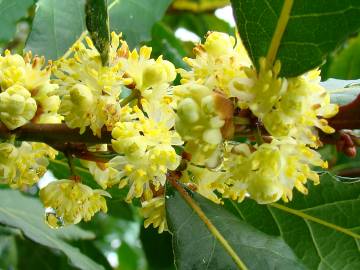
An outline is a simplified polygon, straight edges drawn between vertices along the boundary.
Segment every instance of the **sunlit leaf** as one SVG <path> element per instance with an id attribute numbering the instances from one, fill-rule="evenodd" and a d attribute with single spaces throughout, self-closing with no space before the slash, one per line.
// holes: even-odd
<path id="1" fill-rule="evenodd" d="M 172 0 L 129 0 L 125 1 L 119 0 L 115 0 L 109 4 L 110 30 L 118 32 L 122 32 L 126 41 L 127 41 L 130 47 L 134 47 L 143 41 L 148 41 L 151 37 L 151 30 L 153 25 L 162 18 L 171 1 Z"/>
<path id="2" fill-rule="evenodd" d="M 63 0 L 59 1 L 55 0 L 38 0 L 34 21 L 32 26 L 32 30 L 26 44 L 25 50 L 31 50 L 34 54 L 43 55 L 48 59 L 52 59 L 54 60 L 62 56 L 79 37 L 86 28 L 85 26 L 84 11 L 84 0 Z"/>

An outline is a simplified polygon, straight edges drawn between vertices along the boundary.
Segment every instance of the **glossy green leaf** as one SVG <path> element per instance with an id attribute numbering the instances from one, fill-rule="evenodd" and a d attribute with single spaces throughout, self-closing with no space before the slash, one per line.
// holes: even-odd
<path id="1" fill-rule="evenodd" d="M 360 93 L 360 80 L 346 80 L 330 79 L 328 80 L 320 83 L 330 94 L 332 104 L 333 103 L 335 103 L 340 105 L 344 105 L 349 103 L 356 99 L 356 98 Z"/>
<path id="2" fill-rule="evenodd" d="M 234 211 L 245 221 L 263 231 L 275 235 L 280 235 L 309 269 L 314 269 L 351 270 L 360 268 L 360 253 L 359 249 L 360 241 L 360 183 L 347 184 L 334 180 L 330 174 L 324 174 L 321 178 L 321 184 L 316 186 L 308 184 L 309 194 L 306 196 L 296 192 L 292 202 L 285 204 L 260 205 L 249 199 L 239 204 L 233 203 Z"/>
<path id="3" fill-rule="evenodd" d="M 172 241 L 171 243 L 172 238 L 169 232 L 164 232 L 159 235 L 157 228 L 154 228 L 151 226 L 145 229 L 142 223 L 141 228 L 140 238 L 147 261 L 148 265 L 148 270 L 156 270 L 160 269 L 167 270 L 175 270 L 174 257 L 172 246 Z M 158 256 L 159 253 L 162 256 Z"/>
<path id="4" fill-rule="evenodd" d="M 107 0 L 86 0 L 85 10 L 86 18 L 86 23 L 87 29 L 93 42 L 95 47 L 99 51 L 103 65 L 107 65 L 109 54 L 110 42 L 109 21 L 107 9 Z"/>
<path id="5" fill-rule="evenodd" d="M 34 198 L 24 196 L 20 192 L 12 190 L 0 190 L 0 223 L 20 229 L 26 237 L 42 245 L 62 251 L 71 261 L 74 265 L 81 269 L 87 270 L 92 269 L 96 270 L 103 268 L 89 258 L 83 255 L 80 251 L 64 241 L 64 239 L 69 239 L 73 240 L 80 239 L 90 239 L 94 238 L 94 234 L 83 230 L 75 226 L 54 230 L 49 228 L 44 221 L 44 208 L 38 200 Z"/>
<path id="6" fill-rule="evenodd" d="M 283 36 L 275 59 L 280 59 L 282 66 L 281 75 L 288 77 L 296 76 L 314 68 L 322 64 L 328 54 L 333 51 L 346 40 L 349 35 L 360 29 L 360 2 L 357 0 L 318 0 L 314 1 L 294 1 L 289 20 Z M 249 54 L 255 65 L 258 65 L 258 61 L 260 57 L 266 56 L 272 40 L 284 1 L 285 0 L 231 0 L 240 35 Z"/>
<path id="7" fill-rule="evenodd" d="M 140 42 L 147 41 L 151 38 L 151 30 L 153 25 L 162 18 L 171 1 L 171 0 L 115 0 L 109 4 L 110 30 L 117 32 L 122 32 L 125 40 L 126 40 L 130 47 L 136 47 Z"/>
<path id="8" fill-rule="evenodd" d="M 330 62 L 326 76 L 330 78 L 335 78 L 347 80 L 360 79 L 360 35 L 355 38 L 350 39 L 348 43 L 341 51 L 330 58 Z"/>
<path id="9" fill-rule="evenodd" d="M 79 268 L 74 266 L 69 260 L 66 255 L 58 251 L 36 243 L 28 239 L 17 238 L 16 241 L 18 257 L 17 267 L 9 268 L 10 269 L 25 269 L 48 270 L 78 270 Z"/>
<path id="10" fill-rule="evenodd" d="M 63 0 L 59 1 L 55 0 L 38 0 L 37 5 L 36 12 L 32 27 L 32 30 L 26 44 L 25 50 L 31 50 L 34 54 L 43 55 L 48 59 L 52 59 L 54 60 L 62 56 L 72 45 L 79 37 L 85 29 L 84 8 L 84 0 Z"/>
<path id="11" fill-rule="evenodd" d="M 227 211 L 224 207 L 215 204 L 197 194 L 191 194 L 192 199 L 202 210 L 249 269 L 305 269 L 288 246 L 280 237 L 276 237 L 270 236 L 260 231 L 240 220 L 240 218 Z M 237 269 L 235 263 L 219 242 L 210 232 L 206 226 L 198 216 L 183 199 L 177 191 L 173 193 L 169 192 L 166 204 L 166 209 L 168 225 L 173 237 L 173 245 L 176 265 L 178 270 L 187 269 L 212 269 L 216 270 L 227 269 Z"/>
<path id="12" fill-rule="evenodd" d="M 1 24 L 0 39 L 2 41 L 7 41 L 12 39 L 16 31 L 16 27 L 18 20 L 27 15 L 27 11 L 33 4 L 33 0 L 0 0 L 0 26 Z"/>

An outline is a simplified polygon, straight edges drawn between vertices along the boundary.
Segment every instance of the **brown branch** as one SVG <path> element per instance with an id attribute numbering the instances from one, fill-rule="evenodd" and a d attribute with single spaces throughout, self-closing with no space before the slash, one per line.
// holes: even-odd
<path id="1" fill-rule="evenodd" d="M 78 128 L 72 129 L 66 126 L 66 124 L 37 124 L 29 123 L 12 131 L 7 128 L 4 124 L 0 123 L 0 137 L 4 138 L 8 138 L 13 135 L 15 135 L 17 140 L 22 141 L 42 142 L 46 143 L 50 145 L 55 144 L 60 144 L 69 142 L 76 143 L 101 144 L 106 144 L 111 143 L 111 132 L 107 131 L 103 128 L 100 138 L 94 135 L 91 130 L 87 129 L 83 134 L 80 134 L 80 130 Z"/>

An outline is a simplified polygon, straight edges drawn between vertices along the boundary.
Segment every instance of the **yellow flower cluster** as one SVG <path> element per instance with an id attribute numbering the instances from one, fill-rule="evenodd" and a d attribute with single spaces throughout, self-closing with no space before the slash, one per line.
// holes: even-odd
<path id="1" fill-rule="evenodd" d="M 104 189 L 117 185 L 121 188 L 129 186 L 127 201 L 141 197 L 145 204 L 165 183 L 167 170 L 174 170 L 179 165 L 180 159 L 172 146 L 182 144 L 180 137 L 173 129 L 175 114 L 171 106 L 173 102 L 170 85 L 177 75 L 173 64 L 159 57 L 155 60 L 150 58 L 151 48 L 144 46 L 137 50 L 130 51 L 125 41 L 121 40 L 121 35 L 112 34 L 108 65 L 102 66 L 100 55 L 89 38 L 85 38 L 85 44 L 80 40 L 76 42 L 69 52 L 70 57 L 64 57 L 56 61 L 56 67 L 52 69 L 59 87 L 57 92 L 61 99 L 61 103 L 59 111 L 65 118 L 65 123 L 71 128 L 79 128 L 82 134 L 89 126 L 95 135 L 100 136 L 103 127 L 112 132 L 112 148 L 120 155 L 105 163 L 82 161 L 83 165 L 87 167 L 97 183 Z M 126 86 L 131 91 L 128 97 L 121 89 Z M 135 99 L 139 103 L 134 103 L 129 97 Z M 161 226 L 159 222 L 155 226 Z"/>
<path id="2" fill-rule="evenodd" d="M 57 67 L 54 70 L 54 74 L 57 78 L 56 82 L 59 84 L 59 88 L 58 93 L 61 99 L 61 103 L 59 111 L 65 118 L 65 123 L 71 128 L 80 128 L 80 133 L 83 133 L 88 125 L 95 135 L 101 137 L 101 128 L 105 125 L 109 131 L 120 118 L 121 111 L 119 102 L 121 91 L 121 86 L 129 82 L 129 80 L 124 80 L 122 76 L 121 65 L 116 51 L 122 48 L 118 48 L 121 35 L 112 34 L 112 39 L 108 66 L 103 66 L 99 52 L 97 51 L 90 38 L 86 37 L 86 46 L 80 41 L 76 42 L 71 49 L 73 56 L 69 58 L 62 58 L 55 62 Z"/>
<path id="3" fill-rule="evenodd" d="M 195 83 L 189 83 L 174 87 L 174 96 L 178 99 L 177 106 L 176 124 L 175 126 L 177 131 L 186 142 L 185 150 L 192 154 L 192 161 L 197 164 L 205 164 L 209 167 L 216 167 L 219 160 L 220 144 L 223 140 L 223 127 L 225 127 L 225 132 L 231 130 L 231 126 L 225 125 L 228 120 L 232 118 L 233 108 L 232 103 L 219 93 L 215 92 L 207 86 Z"/>
<path id="4" fill-rule="evenodd" d="M 281 198 L 285 201 L 292 200 L 292 191 L 294 187 L 306 195 L 307 190 L 304 185 L 309 178 L 316 184 L 320 183 L 318 174 L 312 171 L 310 166 L 319 166 L 327 169 L 327 163 L 321 160 L 320 154 L 304 145 L 297 143 L 293 138 L 286 138 L 279 140 L 274 138 L 271 143 L 264 143 L 257 147 L 253 153 L 247 144 L 242 144 L 230 147 L 224 163 L 224 168 L 231 175 L 227 181 L 227 187 L 223 193 L 223 197 L 235 200 L 242 201 L 247 193 L 260 204 L 275 202 Z"/>
<path id="5" fill-rule="evenodd" d="M 222 200 L 215 194 L 221 194 L 223 198 L 229 198 L 240 201 L 249 196 L 259 203 L 271 203 L 281 198 L 285 201 L 291 200 L 293 187 L 304 193 L 308 192 L 304 185 L 308 178 L 318 184 L 320 178 L 310 167 L 315 166 L 327 167 L 318 153 L 311 149 L 321 145 L 317 132 L 317 128 L 327 133 L 334 132 L 325 119 L 334 116 L 338 110 L 337 105 L 331 104 L 329 94 L 319 84 L 319 74 L 316 70 L 295 78 L 279 78 L 281 64 L 277 61 L 273 67 L 262 58 L 258 70 L 253 66 L 239 38 L 236 43 L 234 38 L 223 33 L 213 32 L 208 34 L 205 43 L 195 46 L 195 59 L 184 58 L 192 69 L 188 70 L 179 70 L 182 85 L 175 88 L 174 93 L 177 97 L 177 118 L 176 127 L 185 142 L 185 149 L 192 157 L 183 174 L 182 180 L 196 185 L 197 192 L 219 204 Z M 249 111 L 256 117 L 271 137 L 271 142 L 265 143 L 258 141 L 257 145 L 231 143 L 219 129 L 223 126 L 213 118 L 219 119 L 219 110 L 208 110 L 211 99 L 217 92 L 234 104 L 236 113 Z M 205 163 L 206 168 L 198 167 L 197 149 L 204 145 L 203 141 L 211 143 L 212 149 L 218 149 L 217 157 L 222 157 L 222 162 L 216 162 L 217 168 L 212 167 L 210 163 Z M 218 125 L 212 126 L 217 128 L 216 132 L 212 129 L 211 136 L 207 137 L 209 126 L 213 121 Z M 219 108 L 225 108 L 224 101 Z M 228 122 L 234 120 L 229 117 Z M 232 126 L 228 124 L 226 130 Z"/>
<path id="6" fill-rule="evenodd" d="M 299 142 L 315 147 L 321 144 L 317 136 L 316 127 L 327 133 L 331 133 L 335 131 L 329 126 L 324 118 L 329 118 L 335 115 L 338 111 L 338 106 L 330 103 L 330 97 L 324 88 L 319 85 L 320 80 L 319 71 L 315 70 L 301 76 L 287 79 L 278 77 L 280 70 L 280 64 L 278 61 L 273 68 L 269 70 L 266 61 L 263 57 L 260 61 L 260 68 L 259 72 L 249 67 L 244 68 L 247 78 L 234 78 L 231 83 L 230 87 L 234 96 L 238 98 L 239 108 L 250 108 L 251 112 L 261 120 L 269 133 L 276 137 L 289 136 L 294 138 Z"/>
<path id="7" fill-rule="evenodd" d="M 212 32 L 207 37 L 205 43 L 196 45 L 194 49 L 195 59 L 188 58 L 184 58 L 184 61 L 191 67 L 190 71 L 183 69 L 179 69 L 178 71 L 182 78 L 181 83 L 183 84 L 196 82 L 205 86 L 212 90 L 219 90 L 229 96 L 230 94 L 230 82 L 236 77 L 244 77 L 245 75 L 242 66 L 251 66 L 251 62 L 241 42 L 235 42 L 235 39 L 227 34 L 218 32 Z"/>
<path id="8" fill-rule="evenodd" d="M 141 211 L 140 211 L 142 215 L 145 219 L 144 224 L 145 228 L 149 227 L 152 223 L 154 228 L 158 228 L 158 232 L 161 233 L 164 231 L 167 231 L 168 227 L 167 226 L 166 218 L 165 203 L 165 198 L 162 196 L 158 197 L 156 197 L 149 200 L 143 202 Z"/>
<path id="9" fill-rule="evenodd" d="M 122 44 L 122 56 L 119 60 L 122 65 L 122 69 L 126 78 L 130 78 L 132 81 L 131 87 L 139 91 L 141 95 L 141 97 L 152 103 L 161 101 L 169 95 L 169 85 L 176 77 L 176 73 L 174 65 L 170 62 L 162 59 L 162 55 L 155 60 L 150 58 L 152 49 L 150 47 L 144 46 L 140 48 L 139 52 L 135 49 L 131 52 L 124 41 Z"/>
<path id="10" fill-rule="evenodd" d="M 134 114 L 134 120 L 130 122 L 119 122 L 113 130 L 112 135 L 113 139 L 112 144 L 113 149 L 120 154 L 122 154 L 110 160 L 109 166 L 118 171 L 119 187 L 121 188 L 129 184 L 129 191 L 126 200 L 131 201 L 134 197 L 138 198 L 142 196 L 146 200 L 153 198 L 153 192 L 158 190 L 165 185 L 167 171 L 176 169 L 180 162 L 180 157 L 176 154 L 175 150 L 172 146 L 182 144 L 182 140 L 176 131 L 171 130 L 174 124 L 172 113 L 167 107 L 157 107 L 153 106 L 145 100 L 142 100 L 142 105 L 143 111 L 136 106 L 133 108 Z"/>
<path id="11" fill-rule="evenodd" d="M 111 196 L 103 190 L 93 190 L 87 186 L 72 180 L 59 180 L 50 183 L 47 186 L 40 190 L 40 197 L 46 207 L 52 208 L 55 212 L 57 217 L 61 219 L 65 225 L 68 224 L 74 224 L 79 223 L 82 219 L 88 222 L 97 211 L 107 212 L 107 205 L 104 196 Z"/>
<path id="12" fill-rule="evenodd" d="M 16 147 L 10 143 L 0 143 L 0 183 L 4 183 L 9 185 L 13 188 L 24 189 L 30 187 L 38 182 L 41 176 L 43 176 L 46 171 L 48 163 L 48 158 L 54 159 L 57 153 L 55 150 L 43 143 L 32 143 L 22 142 L 20 146 Z"/>
<path id="13" fill-rule="evenodd" d="M 90 38 L 86 37 L 85 42 L 78 40 L 64 56 L 56 61 L 53 67 L 44 67 L 44 59 L 27 54 L 23 57 L 6 52 L 0 59 L 0 121 L 12 130 L 29 122 L 42 123 L 64 123 L 71 128 L 79 128 L 82 135 L 88 127 L 99 138 L 104 128 L 112 134 L 111 146 L 101 145 L 91 146 L 97 151 L 113 151 L 115 156 L 107 162 L 98 162 L 94 159 L 81 161 L 102 189 L 93 189 L 81 183 L 77 177 L 52 182 L 40 191 L 40 196 L 45 206 L 54 211 L 47 216 L 49 225 L 56 227 L 58 223 L 71 224 L 90 220 L 96 212 L 107 211 L 105 196 L 111 196 L 104 190 L 110 187 L 128 188 L 126 201 L 131 202 L 135 197 L 140 199 L 146 228 L 151 224 L 161 232 L 167 229 L 165 205 L 165 186 L 167 178 L 176 170 L 181 181 L 191 187 L 200 194 L 216 203 L 222 203 L 223 197 L 241 202 L 247 195 L 261 204 L 275 202 L 281 198 L 285 201 L 291 200 L 294 188 L 305 194 L 307 179 L 319 184 L 319 177 L 311 167 L 316 166 L 326 168 L 327 164 L 314 149 L 321 145 L 317 130 L 329 133 L 333 132 L 326 119 L 336 114 L 338 107 L 330 102 L 329 94 L 319 85 L 319 75 L 316 70 L 294 78 L 280 78 L 281 62 L 271 65 L 261 58 L 258 70 L 252 64 L 239 37 L 235 38 L 223 33 L 213 32 L 208 34 L 204 43 L 194 47 L 195 58 L 184 58 L 191 70 L 178 69 L 181 85 L 171 86 L 177 75 L 174 65 L 160 57 L 151 59 L 151 48 L 145 46 L 131 51 L 121 36 L 112 32 L 108 64 L 102 65 L 101 57 Z M 19 147 L 7 142 L 0 144 L 0 182 L 23 189 L 36 183 L 45 171 L 49 158 L 54 158 L 57 152 L 44 144 L 23 142 Z M 262 126 L 258 131 L 270 136 L 268 142 L 262 142 L 260 133 L 257 143 L 240 143 L 233 138 L 237 131 L 254 127 L 249 125 L 254 119 Z M 50 82 L 51 70 L 56 79 Z"/>
<path id="14" fill-rule="evenodd" d="M 55 93 L 58 86 L 50 82 L 51 70 L 51 64 L 43 68 L 46 59 L 35 56 L 33 59 L 30 52 L 23 57 L 17 54 L 13 55 L 8 51 L 5 51 L 5 55 L 0 57 L 0 85 L 1 89 L 0 96 L 0 121 L 4 123 L 11 130 L 19 127 L 31 121 L 37 123 L 61 123 L 62 117 L 57 113 L 60 103 L 60 99 Z"/>

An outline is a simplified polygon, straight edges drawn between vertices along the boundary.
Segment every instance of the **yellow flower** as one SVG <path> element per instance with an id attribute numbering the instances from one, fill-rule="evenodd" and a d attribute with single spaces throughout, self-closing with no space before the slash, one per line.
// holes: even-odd
<path id="1" fill-rule="evenodd" d="M 102 190 L 94 190 L 87 186 L 71 180 L 60 180 L 49 183 L 47 186 L 40 190 L 40 197 L 45 207 L 51 207 L 55 212 L 57 216 L 63 220 L 64 224 L 75 224 L 80 222 L 81 220 L 88 221 L 99 211 L 107 212 L 107 205 L 104 196 L 111 197 L 108 193 Z"/>
<path id="2" fill-rule="evenodd" d="M 244 68 L 247 77 L 235 78 L 230 84 L 231 93 L 238 98 L 238 104 L 240 108 L 250 108 L 251 112 L 261 120 L 269 133 L 274 137 L 290 136 L 312 147 L 317 147 L 321 144 L 318 137 L 316 127 L 327 133 L 331 133 L 335 131 L 329 126 L 324 118 L 329 118 L 335 115 L 338 111 L 338 106 L 330 103 L 330 97 L 324 88 L 319 85 L 320 79 L 318 71 L 311 71 L 301 76 L 287 79 L 278 77 L 280 70 L 280 62 L 276 62 L 273 67 L 268 67 L 265 58 L 260 58 L 260 68 L 258 72 L 253 68 Z"/>
<path id="3" fill-rule="evenodd" d="M 185 150 L 192 154 L 192 162 L 199 164 L 205 164 L 209 167 L 217 167 L 218 161 L 219 147 L 223 140 L 222 128 L 225 124 L 227 119 L 231 119 L 233 111 L 232 103 L 220 94 L 216 94 L 210 89 L 203 85 L 192 83 L 174 87 L 174 94 L 178 101 L 177 106 L 176 129 L 186 143 Z M 218 100 L 223 100 L 226 102 L 218 102 Z"/>
<path id="4" fill-rule="evenodd" d="M 296 78 L 288 79 L 288 86 L 286 91 L 278 101 L 274 105 L 272 110 L 263 118 L 263 122 L 267 130 L 274 136 L 291 136 L 299 141 L 314 147 L 322 145 L 318 138 L 316 127 L 327 133 L 333 133 L 334 129 L 330 127 L 324 118 L 329 118 L 335 115 L 338 111 L 338 106 L 330 103 L 330 97 L 324 88 L 319 85 L 319 80 L 309 80 L 307 74 Z"/>
<path id="5" fill-rule="evenodd" d="M 51 83 L 50 79 L 51 73 L 51 63 L 45 67 L 45 61 L 44 57 L 32 57 L 31 53 L 27 53 L 24 57 L 16 54 L 12 55 L 9 51 L 5 51 L 5 57 L 0 56 L 0 85 L 3 92 L 15 86 L 22 87 L 28 91 L 30 96 L 36 101 L 38 111 L 37 116 L 33 121 L 37 123 L 61 123 L 62 117 L 57 113 L 60 102 L 59 98 L 55 92 L 59 85 Z"/>
<path id="6" fill-rule="evenodd" d="M 246 74 L 246 78 L 242 77 L 233 79 L 229 86 L 233 95 L 238 98 L 239 108 L 250 108 L 253 114 L 261 119 L 268 113 L 286 90 L 288 80 L 277 77 L 280 71 L 280 62 L 276 62 L 273 67 L 269 68 L 266 62 L 265 58 L 260 58 L 260 68 L 258 72 L 252 67 L 243 68 Z"/>
<path id="7" fill-rule="evenodd" d="M 154 228 L 158 228 L 158 232 L 161 233 L 168 230 L 166 218 L 165 201 L 165 199 L 162 195 L 161 197 L 156 197 L 149 200 L 145 201 L 142 202 L 142 207 L 140 210 L 141 215 L 145 218 L 144 223 L 144 227 L 147 228 L 152 224 Z"/>
<path id="8" fill-rule="evenodd" d="M 225 183 L 226 175 L 223 171 L 214 171 L 204 168 L 199 167 L 189 164 L 186 169 L 183 173 L 182 178 L 179 180 L 185 183 L 190 183 L 195 184 L 196 188 L 196 192 L 207 198 L 212 201 L 219 204 L 222 200 L 216 195 L 215 191 L 222 193 L 225 191 L 226 187 Z"/>
<path id="9" fill-rule="evenodd" d="M 116 152 L 127 155 L 141 155 L 150 148 L 159 144 L 166 145 L 181 145 L 182 141 L 178 133 L 172 129 L 175 121 L 174 116 L 175 114 L 172 109 L 163 104 L 150 103 L 143 99 L 141 103 L 143 111 L 135 106 L 130 114 L 129 121 L 118 122 L 112 132 L 112 145 Z"/>
<path id="10" fill-rule="evenodd" d="M 180 158 L 176 153 L 172 145 L 181 145 L 182 141 L 178 133 L 172 129 L 174 124 L 174 113 L 171 108 L 166 107 L 158 102 L 158 106 L 143 99 L 142 104 L 143 112 L 137 107 L 133 107 L 133 114 L 134 120 L 131 122 L 118 122 L 112 132 L 112 145 L 114 150 L 124 156 L 118 156 L 109 161 L 109 166 L 119 172 L 115 178 L 120 180 L 119 187 L 121 188 L 128 184 L 130 188 L 126 200 L 131 201 L 134 197 L 138 198 L 144 195 L 145 199 L 150 199 L 153 195 L 152 189 L 157 190 L 165 184 L 167 170 L 175 170 L 178 166 L 180 162 Z"/>
<path id="11" fill-rule="evenodd" d="M 241 201 L 246 194 L 261 204 L 274 202 L 281 198 L 285 201 L 292 200 L 292 191 L 294 187 L 306 195 L 307 190 L 304 185 L 308 179 L 312 180 L 315 184 L 319 184 L 319 177 L 317 173 L 311 170 L 310 166 L 320 166 L 326 169 L 327 163 L 321 160 L 320 154 L 302 144 L 298 144 L 294 139 L 289 138 L 285 138 L 280 140 L 275 139 L 270 143 L 265 143 L 257 147 L 256 151 L 251 153 L 247 150 L 240 153 L 236 151 L 229 152 L 225 161 L 225 168 L 230 172 L 230 177 L 227 182 L 228 186 L 228 190 L 224 192 L 224 197 L 228 197 Z"/>
<path id="12" fill-rule="evenodd" d="M 1 143 L 0 146 L 0 182 L 3 183 L 7 183 L 9 180 L 14 178 L 16 174 L 16 167 L 13 165 L 18 155 L 18 151 L 14 145 L 9 143 Z"/>
<path id="13" fill-rule="evenodd" d="M 86 38 L 87 46 L 80 42 L 74 44 L 72 48 L 73 54 L 71 58 L 57 60 L 54 72 L 60 87 L 57 93 L 61 96 L 60 113 L 65 116 L 65 122 L 69 127 L 74 128 L 79 127 L 82 134 L 89 125 L 95 135 L 100 136 L 102 127 L 106 126 L 108 130 L 112 129 L 116 122 L 120 121 L 121 113 L 119 102 L 121 90 L 121 86 L 128 81 L 122 77 L 121 65 L 117 52 L 122 48 L 118 48 L 120 36 L 113 33 L 108 66 L 102 66 L 100 55 L 94 46 L 90 38 Z"/>
<path id="14" fill-rule="evenodd" d="M 114 170 L 113 168 L 109 166 L 109 163 L 105 163 L 95 162 L 91 161 L 81 160 L 82 165 L 83 165 L 88 168 L 91 175 L 93 176 L 95 181 L 100 185 L 102 189 L 105 189 L 114 185 L 118 184 L 119 180 L 117 177 L 118 171 Z"/>
<path id="15" fill-rule="evenodd" d="M 132 79 L 134 88 L 140 91 L 142 98 L 146 99 L 148 102 L 161 101 L 167 96 L 169 95 L 169 85 L 176 77 L 176 73 L 174 65 L 170 62 L 166 60 L 163 60 L 162 55 L 155 60 L 150 58 L 152 48 L 145 46 L 140 48 L 139 52 L 135 49 L 131 52 L 125 42 L 122 42 L 122 57 L 119 59 L 122 64 L 122 69 L 125 74 L 125 77 Z"/>
<path id="16" fill-rule="evenodd" d="M 231 96 L 229 85 L 233 78 L 244 77 L 243 66 L 250 66 L 251 62 L 239 37 L 237 37 L 237 41 L 235 46 L 235 38 L 224 33 L 216 32 L 209 32 L 209 33 L 204 44 L 198 44 L 194 49 L 195 55 L 196 55 L 195 59 L 188 58 L 184 58 L 184 61 L 191 67 L 190 71 L 183 69 L 177 69 L 182 78 L 180 83 L 184 84 L 191 82 L 202 84 L 211 89 L 216 89 L 222 91 L 227 96 Z"/>
<path id="17" fill-rule="evenodd" d="M 170 145 L 161 145 L 161 144 L 152 147 L 141 155 L 132 155 L 118 156 L 109 161 L 109 166 L 118 171 L 117 179 L 121 179 L 118 186 L 121 188 L 127 185 L 129 186 L 129 191 L 126 198 L 126 201 L 131 201 L 134 197 L 139 199 L 142 195 L 147 200 L 151 199 L 153 195 L 153 190 L 158 190 L 165 185 L 167 171 L 176 169 L 180 163 L 180 158 L 175 151 Z"/>
<path id="18" fill-rule="evenodd" d="M 22 142 L 19 148 L 7 143 L 0 144 L 1 153 L 0 160 L 0 171 L 1 173 L 0 182 L 8 184 L 13 188 L 24 189 L 36 184 L 46 171 L 46 167 L 48 166 L 48 159 L 54 159 L 57 153 L 55 150 L 43 143 L 32 143 Z"/>

